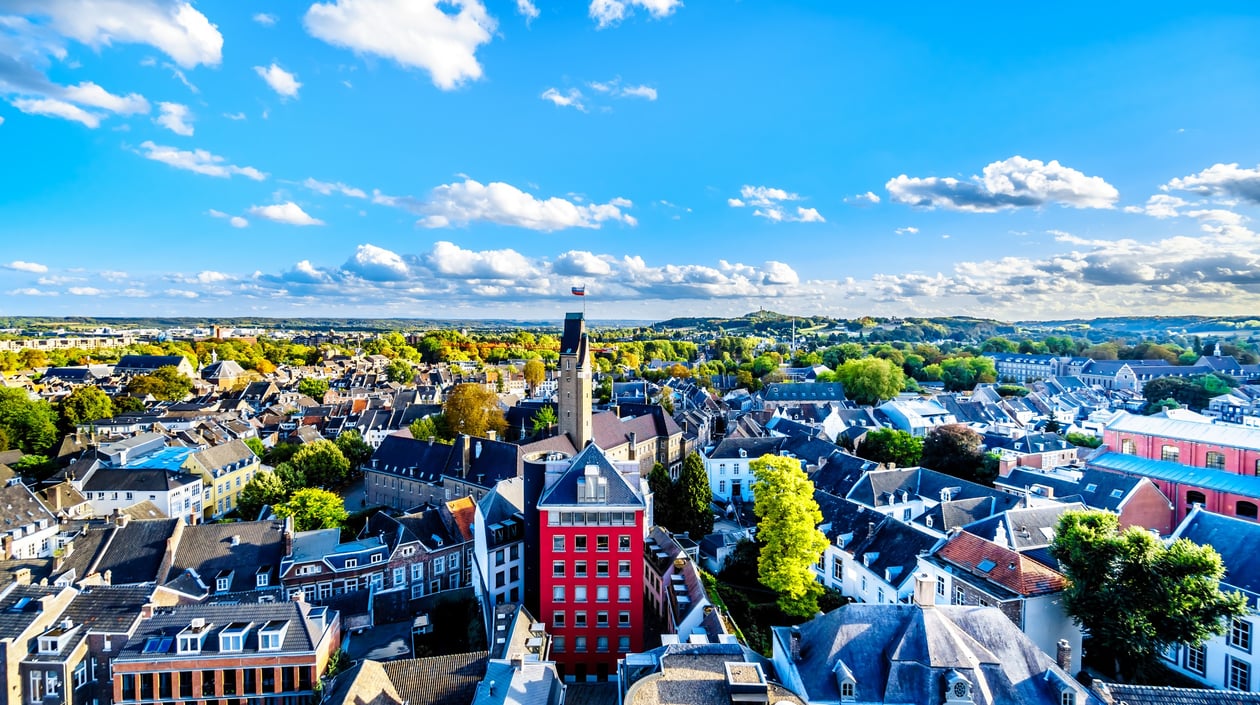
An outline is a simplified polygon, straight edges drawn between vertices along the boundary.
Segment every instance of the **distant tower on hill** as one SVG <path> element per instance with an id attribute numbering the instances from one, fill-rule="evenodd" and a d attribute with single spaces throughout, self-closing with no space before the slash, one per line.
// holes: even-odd
<path id="1" fill-rule="evenodd" d="M 560 434 L 567 434 L 575 447 L 580 451 L 592 438 L 592 373 L 588 339 L 583 313 L 567 313 L 565 321 L 560 353 L 560 374 L 558 386 L 558 426 Z"/>

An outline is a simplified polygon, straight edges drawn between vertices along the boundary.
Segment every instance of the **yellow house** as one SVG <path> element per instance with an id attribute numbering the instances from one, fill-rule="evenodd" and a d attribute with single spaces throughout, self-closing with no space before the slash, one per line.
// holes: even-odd
<path id="1" fill-rule="evenodd" d="M 190 454 L 184 466 L 187 471 L 202 478 L 204 515 L 206 519 L 219 517 L 235 509 L 239 492 L 260 468 L 261 461 L 242 440 L 236 439 L 229 442 Z"/>

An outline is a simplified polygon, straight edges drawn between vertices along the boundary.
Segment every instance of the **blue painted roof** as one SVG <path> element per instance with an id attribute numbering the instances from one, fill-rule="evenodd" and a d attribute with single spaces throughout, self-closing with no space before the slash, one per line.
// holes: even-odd
<path id="1" fill-rule="evenodd" d="M 1143 476 L 1153 479 L 1256 498 L 1260 498 L 1260 477 L 1240 475 L 1218 470 L 1195 467 L 1167 461 L 1149 459 L 1118 453 L 1105 453 L 1088 462 L 1089 467 Z"/>
<path id="2" fill-rule="evenodd" d="M 176 471 L 180 469 L 188 458 L 195 450 L 182 447 L 166 447 L 137 459 L 126 467 L 133 469 L 162 469 L 170 471 Z"/>

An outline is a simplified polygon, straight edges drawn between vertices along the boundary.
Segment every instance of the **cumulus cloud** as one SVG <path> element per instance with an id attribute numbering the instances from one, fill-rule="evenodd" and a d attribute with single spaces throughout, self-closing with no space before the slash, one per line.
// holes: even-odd
<path id="1" fill-rule="evenodd" d="M 530 0 L 516 0 L 516 5 L 517 13 L 525 19 L 527 25 L 539 17 L 540 12 L 536 5 Z"/>
<path id="2" fill-rule="evenodd" d="M 671 14 L 679 7 L 683 5 L 682 0 L 591 0 L 588 10 L 589 16 L 595 21 L 599 30 L 616 25 L 632 14 L 636 7 L 645 10 L 653 19 L 660 19 Z"/>
<path id="3" fill-rule="evenodd" d="M 658 95 L 656 89 L 645 85 L 640 85 L 636 86 L 628 86 L 621 88 L 619 95 L 629 97 L 643 98 L 652 101 L 657 100 Z"/>
<path id="4" fill-rule="evenodd" d="M 1238 163 L 1225 164 L 1218 163 L 1198 173 L 1180 178 L 1175 178 L 1160 188 L 1165 191 L 1174 190 L 1188 192 L 1210 197 L 1242 200 L 1254 204 L 1260 204 L 1260 166 L 1254 169 L 1240 168 Z"/>
<path id="5" fill-rule="evenodd" d="M 98 296 L 104 293 L 101 289 L 93 287 L 69 287 L 66 292 L 75 296 Z"/>
<path id="6" fill-rule="evenodd" d="M 194 128 L 191 123 L 193 118 L 187 106 L 180 104 L 168 102 L 159 102 L 160 115 L 154 120 L 157 124 L 181 136 L 193 136 Z"/>
<path id="7" fill-rule="evenodd" d="M 363 190 L 350 186 L 340 182 L 324 182 L 311 178 L 307 178 L 302 185 L 323 195 L 330 195 L 334 193 L 338 193 L 350 197 L 362 199 L 366 199 L 367 195 Z"/>
<path id="8" fill-rule="evenodd" d="M 477 48 L 490 41 L 497 25 L 480 0 L 455 0 L 451 2 L 436 0 L 334 0 L 312 4 L 305 16 L 305 28 L 313 36 L 333 45 L 394 60 L 405 67 L 422 69 L 430 73 L 434 85 L 444 90 L 451 90 L 469 80 L 478 80 L 482 75 L 482 68 L 476 57 Z"/>
<path id="9" fill-rule="evenodd" d="M 140 144 L 142 157 L 164 163 L 175 168 L 220 178 L 229 178 L 234 175 L 240 175 L 259 182 L 266 178 L 266 174 L 251 166 L 243 167 L 227 163 L 226 159 L 201 149 L 191 150 L 181 150 L 174 147 L 158 145 L 149 140 Z"/>
<path id="10" fill-rule="evenodd" d="M 612 275 L 614 259 L 606 256 L 600 256 L 588 251 L 571 250 L 560 255 L 556 258 L 554 269 L 557 274 L 568 276 L 591 277 L 600 277 Z"/>
<path id="11" fill-rule="evenodd" d="M 65 87 L 62 93 L 62 97 L 71 102 L 107 110 L 120 115 L 130 115 L 150 112 L 150 106 L 147 100 L 139 94 L 131 93 L 125 96 L 115 95 L 93 82 L 82 82 L 76 85 Z"/>
<path id="12" fill-rule="evenodd" d="M 252 16 L 253 21 L 265 27 L 272 27 L 277 23 L 278 19 L 276 15 L 267 13 L 258 13 Z"/>
<path id="13" fill-rule="evenodd" d="M 826 222 L 824 217 L 815 209 L 798 206 L 794 208 L 785 207 L 785 203 L 803 200 L 800 195 L 777 188 L 770 187 L 745 185 L 741 189 L 739 198 L 728 198 L 727 202 L 729 206 L 734 208 L 753 207 L 753 215 L 775 222 Z"/>
<path id="14" fill-rule="evenodd" d="M 249 223 L 247 219 L 239 216 L 234 216 L 215 209 L 210 209 L 207 213 L 213 217 L 227 220 L 231 226 L 238 229 L 247 227 Z"/>
<path id="15" fill-rule="evenodd" d="M 180 0 L 92 0 L 87 4 L 82 0 L 7 0 L 6 8 L 17 13 L 45 18 L 49 27 L 59 34 L 97 49 L 117 43 L 136 43 L 150 45 L 160 50 L 182 67 L 191 68 L 199 65 L 216 66 L 221 62 L 223 38 L 215 26 L 188 2 Z"/>
<path id="16" fill-rule="evenodd" d="M 1123 210 L 1127 213 L 1138 213 L 1161 219 L 1176 217 L 1182 214 L 1176 209 L 1191 205 L 1190 203 L 1181 198 L 1164 194 L 1157 194 L 1150 197 L 1144 206 L 1126 206 Z"/>
<path id="17" fill-rule="evenodd" d="M 324 221 L 315 218 L 306 213 L 300 206 L 290 200 L 283 203 L 263 206 L 252 206 L 248 211 L 253 215 L 279 223 L 298 226 L 304 226 L 325 225 Z"/>
<path id="18" fill-rule="evenodd" d="M 344 266 L 346 270 L 353 272 L 365 279 L 373 281 L 399 281 L 406 280 L 410 273 L 408 265 L 401 256 L 392 251 L 369 244 L 358 245 L 356 252 Z"/>
<path id="19" fill-rule="evenodd" d="M 438 276 L 480 279 L 509 280 L 528 277 L 535 273 L 535 269 L 529 260 L 519 253 L 511 249 L 476 251 L 462 248 L 455 244 L 447 241 L 440 241 L 435 243 L 426 259 Z"/>
<path id="20" fill-rule="evenodd" d="M 436 187 L 419 209 L 426 215 L 419 223 L 427 228 L 441 228 L 483 221 L 547 232 L 575 227 L 598 229 L 607 221 L 621 222 L 632 226 L 638 222 L 623 210 L 632 206 L 630 201 L 618 197 L 605 204 L 581 204 L 558 197 L 540 199 L 507 183 L 493 182 L 484 185 L 472 179 Z"/>
<path id="21" fill-rule="evenodd" d="M 4 266 L 8 269 L 32 273 L 44 273 L 48 271 L 48 266 L 38 263 L 19 260 L 13 260 Z"/>
<path id="22" fill-rule="evenodd" d="M 199 273 L 193 278 L 197 283 L 206 284 L 217 283 L 232 280 L 232 276 L 221 272 L 210 270 L 206 270 Z"/>
<path id="23" fill-rule="evenodd" d="M 586 113 L 586 108 L 583 102 L 583 96 L 580 90 L 573 88 L 564 93 L 553 87 L 545 90 L 540 97 L 544 100 L 551 101 L 556 107 L 570 107 Z"/>
<path id="24" fill-rule="evenodd" d="M 23 113 L 59 118 L 79 123 L 93 129 L 99 126 L 102 116 L 98 114 L 86 111 L 79 107 L 67 102 L 51 98 L 19 98 L 11 101 L 12 105 Z"/>
<path id="25" fill-rule="evenodd" d="M 285 70 L 273 62 L 269 67 L 258 66 L 254 67 L 255 72 L 279 95 L 285 98 L 297 98 L 302 84 L 297 81 L 296 75 Z"/>
<path id="26" fill-rule="evenodd" d="M 60 292 L 43 290 L 33 287 L 26 287 L 7 291 L 7 295 L 18 296 L 47 297 L 54 297 L 59 295 Z"/>
<path id="27" fill-rule="evenodd" d="M 1037 160 L 1029 160 L 1017 155 L 1005 160 L 993 162 L 984 168 L 983 175 L 964 180 L 947 177 L 909 177 L 903 174 L 888 181 L 886 187 L 892 200 L 913 206 L 972 212 L 993 212 L 1006 209 L 1056 204 L 1078 208 L 1111 208 L 1119 198 L 1118 191 L 1100 177 L 1092 177 L 1065 166 L 1054 160 L 1047 163 Z"/>

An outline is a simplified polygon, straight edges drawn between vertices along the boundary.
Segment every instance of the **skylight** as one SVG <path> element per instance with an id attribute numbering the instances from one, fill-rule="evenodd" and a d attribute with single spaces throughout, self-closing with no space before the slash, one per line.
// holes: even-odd
<path id="1" fill-rule="evenodd" d="M 995 562 L 989 559 L 983 559 L 977 566 L 977 570 L 981 572 L 987 573 L 997 566 Z"/>

